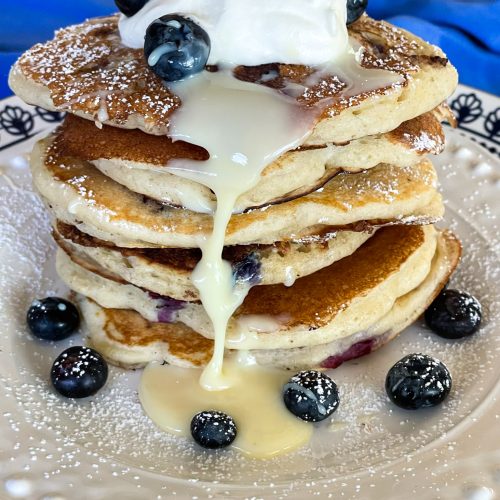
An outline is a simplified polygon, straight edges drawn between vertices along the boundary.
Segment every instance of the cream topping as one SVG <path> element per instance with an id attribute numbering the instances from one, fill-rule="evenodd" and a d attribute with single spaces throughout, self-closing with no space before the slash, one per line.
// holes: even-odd
<path id="1" fill-rule="evenodd" d="M 208 63 L 213 64 L 254 66 L 267 63 L 280 62 L 291 64 L 318 65 L 325 64 L 342 56 L 350 48 L 346 24 L 346 0 L 252 0 L 150 0 L 138 13 L 131 17 L 121 16 L 119 25 L 121 37 L 124 44 L 132 48 L 143 48 L 146 29 L 154 20 L 168 14 L 179 14 L 190 18 L 202 26 L 211 39 L 211 51 Z"/>

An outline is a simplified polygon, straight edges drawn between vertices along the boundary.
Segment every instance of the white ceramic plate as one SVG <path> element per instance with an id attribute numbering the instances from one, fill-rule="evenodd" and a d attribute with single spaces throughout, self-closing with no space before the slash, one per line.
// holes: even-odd
<path id="1" fill-rule="evenodd" d="M 484 327 L 474 338 L 458 342 L 445 341 L 433 335 L 419 322 L 403 333 L 397 340 L 372 355 L 344 365 L 332 373 L 341 390 L 341 405 L 331 421 L 317 427 L 311 446 L 291 455 L 269 461 L 251 461 L 232 452 L 210 453 L 197 450 L 189 441 L 161 434 L 143 414 L 135 391 L 140 373 L 112 369 L 108 386 L 92 400 L 78 402 L 64 401 L 52 392 L 47 381 L 52 359 L 70 343 L 80 343 L 79 337 L 58 345 L 37 342 L 26 332 L 25 315 L 32 298 L 67 292 L 54 273 L 54 246 L 50 240 L 48 218 L 32 189 L 24 156 L 29 152 L 35 137 L 57 123 L 62 116 L 29 107 L 12 97 L 0 103 L 0 498 L 46 499 L 261 498 L 306 498 L 313 496 L 329 498 L 451 498 L 490 499 L 500 492 L 500 362 L 498 234 L 500 183 L 500 99 L 461 86 L 451 103 L 460 118 L 460 130 L 450 131 L 447 152 L 436 161 L 448 206 L 446 224 L 456 231 L 464 243 L 464 258 L 451 285 L 473 292 L 484 305 Z M 452 371 L 454 383 L 452 395 L 441 408 L 408 413 L 391 405 L 384 394 L 385 374 L 395 361 L 410 352 L 424 352 L 441 358 Z"/>

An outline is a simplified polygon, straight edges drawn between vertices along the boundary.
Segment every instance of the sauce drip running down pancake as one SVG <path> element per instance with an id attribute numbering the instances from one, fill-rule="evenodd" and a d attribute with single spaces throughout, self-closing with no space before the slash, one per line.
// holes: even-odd
<path id="1" fill-rule="evenodd" d="M 231 381 L 224 381 L 223 364 L 226 329 L 230 318 L 243 301 L 249 290 L 248 286 L 235 286 L 231 265 L 222 259 L 226 231 L 238 197 L 257 184 L 264 168 L 285 152 L 294 149 L 303 143 L 312 130 L 321 113 L 321 105 L 310 108 L 304 108 L 282 94 L 262 86 L 240 81 L 228 71 L 219 71 L 214 73 L 204 72 L 189 79 L 172 85 L 177 95 L 181 96 L 182 106 L 172 115 L 169 133 L 173 140 L 182 140 L 202 147 L 209 152 L 211 158 L 200 165 L 193 161 L 175 160 L 168 166 L 168 171 L 207 186 L 215 193 L 217 204 L 213 219 L 213 229 L 211 235 L 201 235 L 199 245 L 202 250 L 202 258 L 192 273 L 192 281 L 199 291 L 202 303 L 213 325 L 215 342 L 214 355 L 201 377 L 201 383 L 208 391 L 230 387 Z M 389 83 L 395 80 L 393 74 L 379 70 L 367 70 L 358 65 L 353 54 L 348 53 L 337 64 L 349 83 L 347 90 L 356 94 L 360 88 L 379 88 L 382 79 Z"/>

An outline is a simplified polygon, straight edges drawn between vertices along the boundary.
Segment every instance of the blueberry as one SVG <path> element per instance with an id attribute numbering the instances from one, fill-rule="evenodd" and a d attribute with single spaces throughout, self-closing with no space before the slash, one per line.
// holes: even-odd
<path id="1" fill-rule="evenodd" d="M 204 448 L 215 449 L 226 447 L 230 445 L 236 437 L 237 433 L 237 427 L 232 417 L 222 412 L 214 410 L 209 410 L 200 412 L 194 416 L 191 422 L 191 433 L 195 441 Z"/>
<path id="2" fill-rule="evenodd" d="M 482 315 L 482 309 L 478 300 L 468 293 L 450 289 L 441 292 L 425 313 L 425 320 L 428 326 L 436 333 L 440 336 L 449 339 L 459 339 L 474 334 L 480 327 Z"/>
<path id="3" fill-rule="evenodd" d="M 147 29 L 145 39 L 144 50 L 147 63 L 156 74 L 165 81 L 170 82 L 181 80 L 200 72 L 204 69 L 209 56 L 211 45 L 208 34 L 197 24 L 191 20 L 178 15 L 166 15 L 154 21 Z"/>
<path id="4" fill-rule="evenodd" d="M 246 283 L 253 286 L 261 282 L 262 279 L 261 264 L 259 256 L 256 252 L 249 253 L 242 259 L 232 264 L 234 280 L 238 283 Z"/>
<path id="5" fill-rule="evenodd" d="M 91 396 L 98 392 L 106 383 L 108 375 L 108 366 L 106 362 L 99 353 L 90 348 L 81 346 L 75 346 L 69 348 L 61 353 L 56 359 L 51 370 L 51 381 L 56 391 L 68 398 L 83 398 Z"/>
<path id="6" fill-rule="evenodd" d="M 115 3 L 119 10 L 128 17 L 135 15 L 139 10 L 141 10 L 148 1 L 149 0 L 115 0 Z"/>
<path id="7" fill-rule="evenodd" d="M 27 314 L 27 324 L 32 334 L 40 339 L 57 341 L 65 339 L 73 333 L 78 327 L 80 322 L 80 318 L 78 310 L 73 304 L 66 300 L 58 297 L 49 297 L 39 300 L 35 300 L 31 305 Z"/>
<path id="8" fill-rule="evenodd" d="M 283 396 L 284 402 L 289 411 L 303 420 L 311 422 L 318 422 L 324 420 L 334 412 L 339 406 L 339 397 L 337 387 L 331 378 L 320 372 L 311 370 L 300 372 L 290 379 L 283 389 Z"/>
<path id="9" fill-rule="evenodd" d="M 450 392 L 452 385 L 452 379 L 450 373 L 445 365 L 435 358 L 422 354 L 411 354 L 398 361 L 389 371 L 386 378 L 385 387 L 388 396 L 396 405 L 404 409 L 411 410 L 436 406 L 443 402 Z"/>
<path id="10" fill-rule="evenodd" d="M 347 0 L 347 26 L 353 23 L 357 20 L 362 16 L 366 9 L 368 4 L 368 0 Z"/>

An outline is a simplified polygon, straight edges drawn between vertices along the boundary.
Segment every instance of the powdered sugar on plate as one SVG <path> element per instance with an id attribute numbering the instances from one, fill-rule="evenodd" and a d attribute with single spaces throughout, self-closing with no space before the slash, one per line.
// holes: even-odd
<path id="1" fill-rule="evenodd" d="M 478 336 L 457 343 L 435 337 L 420 321 L 383 349 L 330 372 L 340 390 L 340 408 L 330 419 L 318 425 L 311 446 L 288 456 L 265 462 L 244 458 L 234 452 L 203 452 L 188 440 L 161 433 L 143 413 L 136 392 L 139 373 L 113 369 L 106 389 L 90 400 L 75 402 L 62 400 L 49 388 L 48 375 L 52 360 L 68 345 L 80 343 L 79 336 L 59 344 L 42 343 L 28 336 L 24 316 L 33 298 L 63 291 L 53 269 L 53 246 L 49 239 L 50 224 L 39 200 L 30 190 L 27 170 L 2 164 L 12 183 L 0 181 L 0 287 L 0 389 L 4 395 L 0 412 L 0 486 L 12 497 L 109 498 L 110 493 L 124 498 L 221 497 L 279 497 L 302 498 L 307 494 L 356 496 L 387 495 L 396 490 L 434 494 L 448 471 L 459 471 L 467 465 L 460 488 L 490 487 L 474 467 L 487 472 L 493 485 L 497 456 L 483 444 L 483 453 L 472 466 L 465 461 L 467 435 L 474 435 L 474 421 L 484 418 L 500 373 L 497 357 L 500 350 L 499 321 L 498 266 L 495 212 L 499 189 L 493 177 L 499 174 L 493 159 L 485 156 L 478 158 L 478 150 L 452 131 L 448 156 L 440 158 L 439 172 L 449 207 L 446 222 L 464 241 L 464 258 L 451 285 L 471 292 L 480 299 L 484 310 L 484 325 Z M 455 379 L 452 394 L 442 407 L 420 412 L 406 412 L 391 405 L 384 393 L 384 377 L 393 363 L 409 352 L 424 352 L 443 360 Z M 491 163 L 490 175 L 476 175 L 474 162 Z M 473 471 L 476 482 L 480 477 L 483 484 L 465 484 Z M 464 161 L 462 147 L 470 148 L 474 154 Z M 433 474 L 424 485 L 420 479 L 431 470 Z"/>

